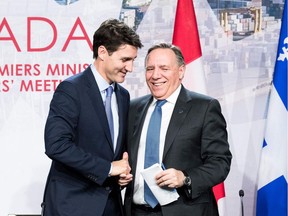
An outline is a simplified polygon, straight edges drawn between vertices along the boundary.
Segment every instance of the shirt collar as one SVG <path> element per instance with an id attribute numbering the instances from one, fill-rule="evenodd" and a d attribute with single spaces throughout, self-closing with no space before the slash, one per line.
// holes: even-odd
<path id="1" fill-rule="evenodd" d="M 181 87 L 183 85 L 179 85 L 175 91 L 167 98 L 166 97 L 167 102 L 171 103 L 172 104 L 176 104 L 177 99 L 180 93 Z M 157 99 L 153 97 L 153 100 L 151 105 L 155 105 L 155 104 L 157 101 Z"/>
<path id="2" fill-rule="evenodd" d="M 110 85 L 100 74 L 97 70 L 95 66 L 93 65 L 95 64 L 91 64 L 90 67 L 97 83 L 98 87 L 101 93 L 102 92 L 104 91 L 110 86 L 114 87 L 113 88 L 114 90 L 115 86 L 115 83 L 113 83 Z"/>

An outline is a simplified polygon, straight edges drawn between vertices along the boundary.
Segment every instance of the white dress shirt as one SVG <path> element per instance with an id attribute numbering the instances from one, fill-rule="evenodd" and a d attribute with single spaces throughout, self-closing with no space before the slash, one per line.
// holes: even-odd
<path id="1" fill-rule="evenodd" d="M 111 100 L 111 106 L 113 118 L 114 132 L 114 141 L 113 146 L 116 147 L 117 143 L 118 133 L 119 135 L 119 123 L 118 108 L 116 96 L 115 92 L 113 92 Z M 93 64 L 92 63 L 90 67 L 92 71 L 97 83 L 103 100 L 103 104 L 105 104 L 106 96 L 106 90 L 109 86 L 109 83 L 102 77 Z M 115 84 L 113 83 L 111 85 L 115 90 Z"/>
<path id="2" fill-rule="evenodd" d="M 135 176 L 133 202 L 141 205 L 146 203 L 144 199 L 144 181 L 142 176 L 140 172 L 144 169 L 145 148 L 146 144 L 146 139 L 148 126 L 152 113 L 154 110 L 157 100 L 154 98 L 148 109 L 144 122 L 141 135 L 138 152 L 137 166 Z M 163 152 L 164 148 L 165 140 L 166 135 L 169 124 L 175 105 L 181 89 L 181 85 L 166 99 L 167 101 L 162 107 L 162 116 L 160 133 L 159 154 L 159 163 L 162 163 Z"/>

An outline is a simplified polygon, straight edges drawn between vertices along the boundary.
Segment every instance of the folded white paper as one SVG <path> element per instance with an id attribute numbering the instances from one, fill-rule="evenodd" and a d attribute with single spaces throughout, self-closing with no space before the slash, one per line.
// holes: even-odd
<path id="1" fill-rule="evenodd" d="M 179 195 L 175 189 L 162 188 L 158 186 L 156 182 L 155 177 L 158 173 L 162 171 L 161 165 L 158 163 L 155 164 L 143 170 L 141 173 L 145 181 L 156 198 L 161 206 L 164 205 L 166 205 L 177 200 L 179 196 Z"/>

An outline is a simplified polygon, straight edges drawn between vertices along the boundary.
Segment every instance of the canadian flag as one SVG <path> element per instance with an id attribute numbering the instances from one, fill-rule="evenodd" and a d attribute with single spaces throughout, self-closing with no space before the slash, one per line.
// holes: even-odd
<path id="1" fill-rule="evenodd" d="M 172 44 L 181 48 L 183 54 L 185 59 L 186 65 L 186 70 L 184 79 L 183 84 L 193 91 L 205 94 L 207 93 L 206 87 L 205 76 L 202 60 L 202 54 L 199 36 L 196 18 L 194 9 L 193 0 L 178 0 L 175 19 L 174 28 L 173 39 Z M 223 182 L 213 187 L 213 192 L 218 205 L 219 216 L 225 216 L 225 191 L 224 184 Z"/>
<path id="2" fill-rule="evenodd" d="M 207 94 L 206 88 L 205 77 L 203 65 L 202 60 L 202 55 L 196 19 L 193 2 L 192 0 L 178 0 L 175 19 L 174 28 L 173 39 L 172 44 L 180 47 L 185 59 L 186 65 L 186 70 L 184 79 L 183 84 L 192 90 L 197 92 Z"/>

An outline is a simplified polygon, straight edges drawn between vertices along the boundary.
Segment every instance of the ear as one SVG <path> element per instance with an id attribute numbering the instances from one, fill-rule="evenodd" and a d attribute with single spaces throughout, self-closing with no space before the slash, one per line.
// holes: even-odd
<path id="1" fill-rule="evenodd" d="M 98 47 L 98 57 L 102 60 L 104 60 L 107 53 L 107 51 L 105 47 L 105 46 L 102 45 Z"/>
<path id="2" fill-rule="evenodd" d="M 180 66 L 178 70 L 179 72 L 179 79 L 182 80 L 184 78 L 186 67 L 187 66 L 183 65 L 181 66 Z"/>

